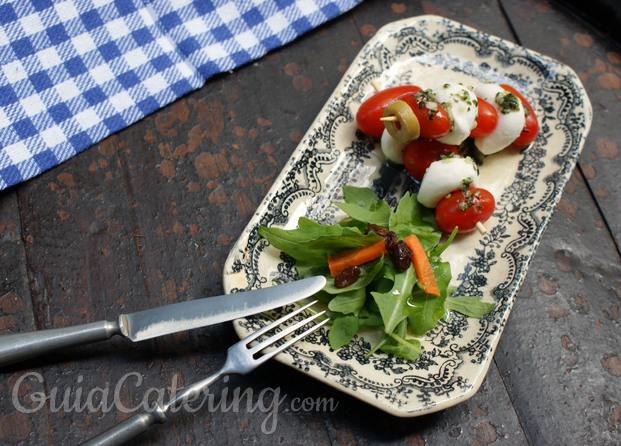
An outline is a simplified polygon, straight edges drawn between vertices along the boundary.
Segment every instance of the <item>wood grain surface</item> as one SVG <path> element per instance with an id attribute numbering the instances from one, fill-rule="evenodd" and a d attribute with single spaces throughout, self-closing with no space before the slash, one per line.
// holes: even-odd
<path id="1" fill-rule="evenodd" d="M 385 23 L 426 13 L 445 16 L 560 60 L 578 72 L 594 108 L 594 122 L 578 164 L 538 249 L 482 388 L 468 401 L 435 414 L 411 419 L 397 419 L 275 362 L 266 365 L 247 376 L 234 376 L 213 386 L 214 408 L 174 415 L 171 422 L 140 437 L 134 444 L 176 444 L 501 445 L 621 445 L 621 397 L 620 298 L 621 188 L 618 180 L 621 65 L 620 44 L 585 18 L 555 2 L 515 0 L 393 2 L 366 0 L 355 9 L 255 62 L 209 80 L 206 85 L 38 177 L 0 193 L 0 333 L 10 333 L 58 327 L 114 318 L 119 314 L 222 292 L 222 267 L 232 245 L 362 45 Z M 116 390 L 127 408 L 142 404 L 148 389 L 167 389 L 195 381 L 224 363 L 227 348 L 238 339 L 228 323 L 134 344 L 124 338 L 68 350 L 3 369 L 0 374 L 0 444 L 78 444 L 129 416 L 113 407 L 105 409 L 99 400 Z M 308 398 L 334 403 L 318 410 L 294 410 L 296 403 Z M 100 410 L 92 412 L 73 405 L 80 398 L 92 392 Z M 235 390 L 255 397 L 238 411 L 229 407 Z"/>

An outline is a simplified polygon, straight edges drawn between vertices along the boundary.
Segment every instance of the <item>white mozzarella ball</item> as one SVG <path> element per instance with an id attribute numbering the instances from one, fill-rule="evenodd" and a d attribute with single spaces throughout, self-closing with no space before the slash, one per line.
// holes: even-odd
<path id="1" fill-rule="evenodd" d="M 453 191 L 463 188 L 467 184 L 477 185 L 478 179 L 478 169 L 476 163 L 469 157 L 464 158 L 460 157 L 450 157 L 433 162 L 427 169 L 421 182 L 419 191 L 417 197 L 419 202 L 423 205 L 429 208 L 435 208 L 440 200 Z"/>
<path id="2" fill-rule="evenodd" d="M 383 152 L 387 159 L 394 163 L 399 164 L 403 164 L 403 151 L 405 144 L 398 141 L 390 135 L 385 128 L 382 134 L 380 143 L 382 152 Z"/>
<path id="3" fill-rule="evenodd" d="M 471 131 L 476 125 L 476 120 L 478 112 L 476 95 L 470 88 L 460 84 L 452 83 L 446 83 L 439 87 L 433 89 L 435 96 L 437 102 L 441 103 L 446 110 L 451 121 L 451 128 L 450 132 L 437 140 L 445 144 L 458 145 L 467 139 Z"/>
<path id="4" fill-rule="evenodd" d="M 494 130 L 488 135 L 483 137 L 475 138 L 475 144 L 480 151 L 485 155 L 489 155 L 500 151 L 511 144 L 520 134 L 525 124 L 525 114 L 521 101 L 517 99 L 517 107 L 513 110 L 503 107 L 499 103 L 505 95 L 509 93 L 497 84 L 483 84 L 476 87 L 474 91 L 477 97 L 483 99 L 492 105 L 496 110 L 498 114 L 498 121 Z"/>

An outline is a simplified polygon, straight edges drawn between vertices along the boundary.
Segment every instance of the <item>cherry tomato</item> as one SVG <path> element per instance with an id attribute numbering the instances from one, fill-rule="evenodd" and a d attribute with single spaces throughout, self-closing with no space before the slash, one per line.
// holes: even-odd
<path id="1" fill-rule="evenodd" d="M 451 153 L 459 154 L 458 146 L 452 145 L 447 145 L 435 140 L 419 138 L 408 143 L 404 149 L 403 154 L 403 161 L 406 169 L 412 177 L 419 181 L 421 181 L 427 169 L 431 163 L 440 159 L 442 155 L 448 155 Z"/>
<path id="2" fill-rule="evenodd" d="M 492 133 L 496 126 L 498 121 L 498 114 L 495 108 L 488 102 L 480 98 L 477 98 L 478 106 L 477 126 L 470 133 L 469 137 L 474 138 L 483 137 Z"/>
<path id="3" fill-rule="evenodd" d="M 383 115 L 384 110 L 387 105 L 395 101 L 398 97 L 407 92 L 413 92 L 420 91 L 420 87 L 409 85 L 404 85 L 389 88 L 379 91 L 362 103 L 356 115 L 356 122 L 359 129 L 364 133 L 379 139 L 384 131 L 384 124 L 380 119 Z"/>
<path id="4" fill-rule="evenodd" d="M 458 233 L 465 233 L 475 230 L 477 221 L 483 223 L 492 215 L 495 208 L 495 201 L 493 195 L 485 189 L 471 187 L 467 190 L 457 190 L 451 193 L 440 201 L 436 208 L 436 222 L 441 230 L 446 233 L 451 233 L 455 227 L 458 227 Z"/>
<path id="5" fill-rule="evenodd" d="M 430 110 L 424 106 L 423 96 L 417 95 L 416 92 L 407 92 L 396 99 L 406 102 L 411 107 L 419 122 L 420 128 L 420 138 L 437 139 L 447 134 L 451 128 L 451 122 L 448 113 L 440 103 L 437 103 L 437 110 Z"/>
<path id="6" fill-rule="evenodd" d="M 521 133 L 515 141 L 513 141 L 512 146 L 519 149 L 523 149 L 532 143 L 535 139 L 539 131 L 539 125 L 536 116 L 532 107 L 528 102 L 519 92 L 509 85 L 505 84 L 499 84 L 502 88 L 514 94 L 520 99 L 525 110 L 526 119 L 524 128 Z"/>

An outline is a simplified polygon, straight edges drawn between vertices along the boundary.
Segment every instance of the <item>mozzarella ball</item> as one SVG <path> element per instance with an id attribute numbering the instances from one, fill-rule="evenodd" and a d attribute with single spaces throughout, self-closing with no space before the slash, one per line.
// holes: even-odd
<path id="1" fill-rule="evenodd" d="M 417 198 L 420 203 L 429 208 L 435 208 L 439 201 L 448 194 L 470 184 L 476 185 L 478 181 L 478 169 L 476 163 L 469 157 L 464 158 L 460 157 L 450 157 L 433 162 L 426 171 L 421 183 Z"/>
<path id="2" fill-rule="evenodd" d="M 394 163 L 399 164 L 403 164 L 403 150 L 406 144 L 400 142 L 393 138 L 385 128 L 382 134 L 380 143 L 382 152 L 383 152 L 387 159 Z"/>
<path id="3" fill-rule="evenodd" d="M 475 138 L 474 142 L 477 147 L 483 154 L 488 155 L 498 152 L 511 144 L 520 134 L 525 124 L 525 115 L 523 107 L 518 97 L 516 101 L 511 102 L 512 108 L 502 105 L 503 99 L 509 93 L 497 84 L 482 84 L 474 89 L 476 96 L 490 103 L 496 110 L 498 114 L 498 121 L 494 130 L 488 135 L 483 137 Z"/>
<path id="4" fill-rule="evenodd" d="M 451 121 L 451 129 L 449 133 L 437 139 L 444 144 L 458 145 L 467 139 L 471 131 L 476 125 L 476 120 L 478 111 L 477 106 L 477 99 L 475 94 L 470 88 L 460 84 L 452 83 L 446 83 L 439 87 L 433 89 L 436 99 L 446 110 Z"/>

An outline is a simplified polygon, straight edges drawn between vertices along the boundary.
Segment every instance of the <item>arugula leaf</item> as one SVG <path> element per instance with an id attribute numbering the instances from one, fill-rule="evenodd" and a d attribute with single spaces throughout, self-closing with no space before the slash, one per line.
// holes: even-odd
<path id="1" fill-rule="evenodd" d="M 358 318 L 352 314 L 347 314 L 345 315 L 339 315 L 333 318 L 332 324 L 328 334 L 328 340 L 332 349 L 336 350 L 349 343 L 353 338 L 358 329 Z"/>
<path id="2" fill-rule="evenodd" d="M 367 188 L 359 188 L 351 186 L 343 186 L 344 203 L 335 203 L 337 206 L 351 217 L 357 220 L 386 227 L 388 223 L 391 213 L 391 209 L 387 202 L 378 198 L 372 190 Z"/>
<path id="3" fill-rule="evenodd" d="M 363 286 L 363 288 L 354 289 L 337 295 L 331 299 L 328 305 L 329 310 L 345 314 L 351 313 L 357 316 L 364 305 L 366 301 L 366 290 Z"/>
<path id="4" fill-rule="evenodd" d="M 416 195 L 406 192 L 399 202 L 396 211 L 391 214 L 388 228 L 393 231 L 402 239 L 412 234 L 416 234 L 424 248 L 427 251 L 437 244 L 441 237 L 441 233 L 436 230 L 435 226 L 426 221 L 425 217 L 432 212 L 418 203 Z"/>
<path id="5" fill-rule="evenodd" d="M 410 360 L 416 360 L 422 351 L 420 341 L 414 339 L 410 340 L 405 339 L 407 332 L 407 324 L 404 319 L 393 332 L 385 335 L 375 347 L 365 356 L 368 357 L 379 349 L 387 353 Z"/>
<path id="6" fill-rule="evenodd" d="M 443 244 L 439 244 L 432 249 L 431 255 L 434 256 L 439 257 L 450 244 L 451 244 L 458 232 L 458 227 L 456 226 L 448 238 Z"/>
<path id="7" fill-rule="evenodd" d="M 330 275 L 329 270 L 327 264 L 321 265 L 297 261 L 295 267 L 298 272 L 298 278 L 302 279 L 315 276 L 322 275 L 327 278 L 331 276 Z"/>
<path id="8" fill-rule="evenodd" d="M 259 234 L 268 240 L 271 245 L 280 250 L 285 252 L 295 259 L 306 263 L 327 264 L 327 255 L 336 253 L 343 250 L 364 247 L 381 239 L 381 237 L 371 232 L 366 235 L 356 227 L 343 227 L 338 224 L 330 225 L 307 225 L 305 221 L 302 227 L 295 229 L 288 230 L 280 228 L 264 227 L 259 227 Z"/>
<path id="9" fill-rule="evenodd" d="M 383 322 L 381 316 L 379 312 L 373 311 L 364 306 L 358 313 L 358 319 L 359 327 L 383 327 Z"/>
<path id="10" fill-rule="evenodd" d="M 321 224 L 305 217 L 299 217 L 298 222 L 298 228 L 311 227 L 318 227 L 322 226 Z"/>
<path id="11" fill-rule="evenodd" d="M 495 308 L 496 304 L 492 303 L 482 302 L 478 296 L 449 296 L 446 300 L 445 305 L 447 310 L 460 313 L 468 317 L 479 318 L 483 317 Z"/>
<path id="12" fill-rule="evenodd" d="M 415 292 L 409 302 L 410 307 L 409 310 L 408 319 L 411 332 L 414 336 L 422 336 L 428 331 L 436 327 L 439 320 L 444 317 L 445 311 L 444 303 L 445 299 L 435 296 L 426 294 L 423 290 Z"/>
<path id="13" fill-rule="evenodd" d="M 409 313 L 408 318 L 410 329 L 414 336 L 421 336 L 428 331 L 432 329 L 437 325 L 438 321 L 444 317 L 446 313 L 445 302 L 447 297 L 449 284 L 452 276 L 448 262 L 440 262 L 438 258 L 430 259 L 440 291 L 440 296 L 429 295 L 422 290 L 418 290 L 412 294 L 412 296 L 408 302 Z"/>
<path id="14" fill-rule="evenodd" d="M 393 333 L 391 333 L 387 342 L 381 346 L 381 350 L 387 353 L 413 361 L 419 357 L 422 350 L 420 341 L 413 339 L 406 339 Z"/>
<path id="15" fill-rule="evenodd" d="M 333 296 L 328 293 L 321 291 L 321 290 L 314 295 L 313 294 L 313 298 L 325 303 L 329 303 L 333 298 Z"/>
<path id="16" fill-rule="evenodd" d="M 399 323 L 408 316 L 407 308 L 407 301 L 411 295 L 412 289 L 416 280 L 416 273 L 412 264 L 406 271 L 395 273 L 393 287 L 387 292 L 370 292 L 379 308 L 380 313 L 384 322 L 384 332 L 391 333 Z"/>

